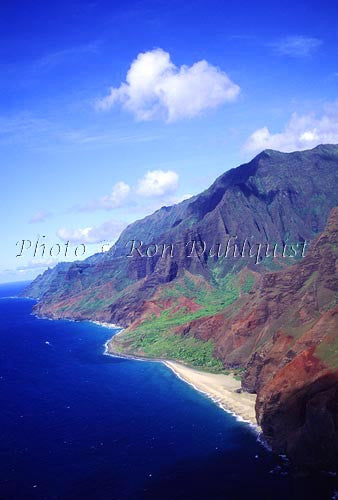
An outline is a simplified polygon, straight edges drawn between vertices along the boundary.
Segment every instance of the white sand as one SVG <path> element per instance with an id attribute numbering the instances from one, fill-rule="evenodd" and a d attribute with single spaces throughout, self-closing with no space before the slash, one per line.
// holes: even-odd
<path id="1" fill-rule="evenodd" d="M 240 381 L 236 380 L 232 374 L 227 375 L 223 374 L 214 374 L 197 370 L 186 366 L 176 362 L 168 361 L 164 362 L 175 374 L 201 392 L 205 394 L 225 410 L 233 414 L 243 420 L 252 424 L 258 429 L 255 413 L 255 407 L 256 395 L 245 392 L 235 392 L 242 387 Z"/>
<path id="2" fill-rule="evenodd" d="M 125 357 L 142 361 L 155 361 L 162 362 L 175 373 L 178 377 L 206 395 L 226 411 L 234 415 L 240 420 L 247 422 L 253 426 L 257 431 L 261 431 L 257 423 L 255 413 L 255 409 L 256 395 L 245 392 L 237 392 L 241 387 L 241 382 L 235 378 L 232 374 L 227 375 L 223 374 L 215 374 L 202 371 L 192 368 L 175 361 L 154 360 L 145 358 L 140 358 L 117 353 L 112 350 L 110 344 L 111 338 L 105 344 L 105 354 L 117 357 Z M 119 333 L 114 336 L 120 335 L 123 331 L 123 328 Z"/>

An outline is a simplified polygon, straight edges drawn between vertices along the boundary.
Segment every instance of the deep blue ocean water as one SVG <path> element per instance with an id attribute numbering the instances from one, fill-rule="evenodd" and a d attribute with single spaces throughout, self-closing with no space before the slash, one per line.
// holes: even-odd
<path id="1" fill-rule="evenodd" d="M 292 479 L 279 458 L 275 457 L 257 441 L 257 436 L 249 426 L 238 421 L 178 378 L 161 363 L 127 360 L 103 355 L 105 341 L 112 335 L 112 331 L 88 322 L 50 321 L 37 318 L 30 314 L 34 302 L 26 299 L 6 298 L 17 294 L 23 284 L 0 285 L 0 499 L 185 499 L 299 499 L 304 498 L 323 499 L 331 497 L 329 480 Z"/>

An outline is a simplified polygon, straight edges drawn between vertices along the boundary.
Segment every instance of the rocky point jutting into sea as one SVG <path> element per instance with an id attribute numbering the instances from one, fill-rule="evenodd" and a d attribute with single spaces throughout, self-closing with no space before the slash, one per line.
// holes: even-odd
<path id="1" fill-rule="evenodd" d="M 241 377 L 243 390 L 257 394 L 256 416 L 265 437 L 275 452 L 288 454 L 295 466 L 307 470 L 333 469 L 337 467 L 338 445 L 337 263 L 338 218 L 337 199 L 338 145 L 322 145 L 308 151 L 285 153 L 269 150 L 262 152 L 250 162 L 223 174 L 206 191 L 177 205 L 162 208 L 151 215 L 128 226 L 113 247 L 105 254 L 97 254 L 81 262 L 62 263 L 40 275 L 24 292 L 25 296 L 40 299 L 33 309 L 36 314 L 52 318 L 88 319 L 118 324 L 126 328 L 122 334 L 112 340 L 109 346 L 111 351 L 180 361 L 215 372 L 231 370 Z M 289 250 L 275 257 L 255 258 L 236 256 L 219 257 L 206 251 L 189 257 L 183 248 L 192 241 L 207 243 L 208 248 L 225 245 L 232 235 L 239 247 L 246 241 L 274 244 L 282 248 L 310 243 L 304 257 Z M 141 249 L 151 244 L 174 242 L 182 251 L 144 258 L 136 252 L 129 258 L 126 249 L 132 240 L 142 241 Z"/>

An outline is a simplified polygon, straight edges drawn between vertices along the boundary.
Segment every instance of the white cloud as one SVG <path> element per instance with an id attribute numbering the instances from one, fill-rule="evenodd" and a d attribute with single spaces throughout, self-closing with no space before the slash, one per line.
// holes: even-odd
<path id="1" fill-rule="evenodd" d="M 80 211 L 91 211 L 103 209 L 108 210 L 121 207 L 124 203 L 128 197 L 131 189 L 129 185 L 122 181 L 120 181 L 114 185 L 110 194 L 88 203 L 80 208 Z"/>
<path id="2" fill-rule="evenodd" d="M 176 190 L 178 186 L 178 174 L 173 171 L 154 170 L 152 171 L 148 171 L 143 178 L 139 180 L 138 185 L 136 192 L 141 196 L 147 197 L 158 196 L 163 196 Z"/>
<path id="3" fill-rule="evenodd" d="M 161 49 L 156 49 L 144 53 L 140 53 L 132 63 L 126 75 L 126 81 L 116 88 L 112 87 L 108 96 L 97 101 L 97 109 L 106 110 L 112 108 L 116 103 L 121 103 L 124 108 L 134 114 L 137 119 L 143 121 L 162 118 L 169 122 L 173 122 L 180 119 L 194 117 L 206 109 L 215 108 L 226 102 L 235 100 L 240 91 L 240 87 L 230 80 L 226 73 L 204 60 L 197 62 L 190 67 L 185 65 L 178 67 L 172 63 L 169 53 Z"/>
<path id="4" fill-rule="evenodd" d="M 315 114 L 299 115 L 296 113 L 292 114 L 291 118 L 284 128 L 282 132 L 275 133 L 271 133 L 266 126 L 255 131 L 248 139 L 244 147 L 249 151 L 258 151 L 266 149 L 275 149 L 286 152 L 308 149 L 323 143 L 338 143 L 338 102 L 327 106 L 321 116 L 316 116 Z"/>
<path id="5" fill-rule="evenodd" d="M 113 186 L 112 191 L 109 195 L 103 197 L 99 200 L 99 204 L 104 208 L 109 209 L 116 208 L 122 205 L 125 200 L 128 196 L 130 192 L 130 186 L 124 182 L 120 181 Z"/>
<path id="6" fill-rule="evenodd" d="M 65 228 L 61 228 L 56 232 L 59 238 L 64 241 L 68 241 L 72 243 L 84 243 L 82 244 L 100 243 L 106 240 L 112 241 L 116 239 L 124 228 L 126 227 L 126 224 L 122 222 L 114 220 L 110 220 L 97 226 L 90 226 L 83 228 L 71 229 Z"/>
<path id="7" fill-rule="evenodd" d="M 322 44 L 322 41 L 316 38 L 312 38 L 298 35 L 299 36 L 289 36 L 279 40 L 272 45 L 279 54 L 284 55 L 295 57 L 306 57 L 310 55 Z"/>
<path id="8" fill-rule="evenodd" d="M 52 215 L 51 214 L 51 213 L 44 211 L 39 211 L 36 213 L 30 218 L 29 223 L 36 223 L 43 222 Z"/>
<path id="9" fill-rule="evenodd" d="M 144 198 L 161 198 L 164 204 L 169 204 L 169 199 L 178 199 L 173 196 L 178 187 L 178 181 L 179 177 L 176 172 L 169 170 L 165 171 L 161 170 L 152 170 L 147 172 L 144 176 L 138 180 L 135 186 L 131 187 L 123 181 L 116 183 L 113 187 L 111 193 L 81 206 L 75 206 L 74 210 L 82 212 L 89 212 L 99 210 L 111 210 L 117 208 L 122 208 L 135 206 L 141 208 L 144 204 Z M 135 195 L 132 200 L 130 196 L 131 192 Z M 85 232 L 78 235 L 81 237 L 85 236 Z M 82 231 L 84 231 L 88 228 L 83 228 Z M 176 201 L 171 202 L 175 203 Z"/>

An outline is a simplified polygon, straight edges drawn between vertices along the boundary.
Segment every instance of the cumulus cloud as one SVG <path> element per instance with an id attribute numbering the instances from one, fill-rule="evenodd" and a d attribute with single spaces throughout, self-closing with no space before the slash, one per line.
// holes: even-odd
<path id="1" fill-rule="evenodd" d="M 178 187 L 178 181 L 179 177 L 177 173 L 171 170 L 164 171 L 162 170 L 150 170 L 131 187 L 122 180 L 114 185 L 110 194 L 103 196 L 84 205 L 74 207 L 74 210 L 82 212 L 101 210 L 111 210 L 117 208 L 122 208 L 127 206 L 130 208 L 133 206 L 139 208 L 140 203 L 144 206 L 144 198 L 163 198 L 163 205 L 170 197 L 174 198 L 174 194 Z M 129 196 L 133 193 L 133 197 Z"/>
<path id="2" fill-rule="evenodd" d="M 194 117 L 206 109 L 215 108 L 226 102 L 235 100 L 240 91 L 240 87 L 229 79 L 226 73 L 204 60 L 199 61 L 190 66 L 183 65 L 178 67 L 171 61 L 169 53 L 161 49 L 156 49 L 144 53 L 140 53 L 132 63 L 126 75 L 126 81 L 116 88 L 112 86 L 109 95 L 97 101 L 97 109 L 106 110 L 119 103 L 139 120 L 143 121 L 161 118 L 170 123 L 180 119 Z"/>
<path id="3" fill-rule="evenodd" d="M 308 149 L 323 143 L 338 143 L 338 102 L 326 107 L 327 108 L 320 117 L 314 114 L 298 115 L 297 113 L 293 113 L 289 121 L 281 132 L 273 133 L 266 126 L 255 131 L 248 139 L 245 145 L 246 151 L 259 151 L 265 149 L 275 149 L 286 152 Z"/>
<path id="4" fill-rule="evenodd" d="M 36 223 L 43 222 L 48 218 L 52 215 L 51 214 L 50 212 L 43 211 L 39 211 L 36 213 L 30 218 L 29 223 Z"/>
<path id="5" fill-rule="evenodd" d="M 157 196 L 162 196 L 173 192 L 177 190 L 178 184 L 178 175 L 175 171 L 152 170 L 154 171 L 149 171 L 139 180 L 138 185 L 136 191 L 140 196 L 149 197 Z"/>
<path id="6" fill-rule="evenodd" d="M 312 54 L 322 43 L 321 39 L 307 37 L 298 35 L 299 36 L 289 36 L 281 39 L 272 44 L 276 52 L 283 55 L 294 57 L 306 57 Z"/>
<path id="7" fill-rule="evenodd" d="M 129 195 L 130 191 L 130 186 L 124 182 L 120 181 L 115 184 L 112 189 L 110 194 L 106 195 L 102 197 L 97 200 L 94 200 L 81 207 L 80 206 L 80 211 L 91 211 L 103 209 L 108 210 L 114 209 L 122 206 Z"/>
<path id="8" fill-rule="evenodd" d="M 104 196 L 101 200 L 101 204 L 106 208 L 115 208 L 120 206 L 125 200 L 128 196 L 130 192 L 130 186 L 124 182 L 120 181 L 113 186 L 112 191 L 109 196 Z"/>
<path id="9" fill-rule="evenodd" d="M 96 243 L 100 243 L 105 240 L 111 241 L 117 238 L 121 232 L 126 226 L 124 222 L 113 220 L 109 220 L 97 226 L 90 226 L 83 228 L 70 229 L 68 228 L 61 228 L 56 232 L 59 238 L 64 241 L 68 241 L 72 243 L 82 243 L 86 244 Z"/>

